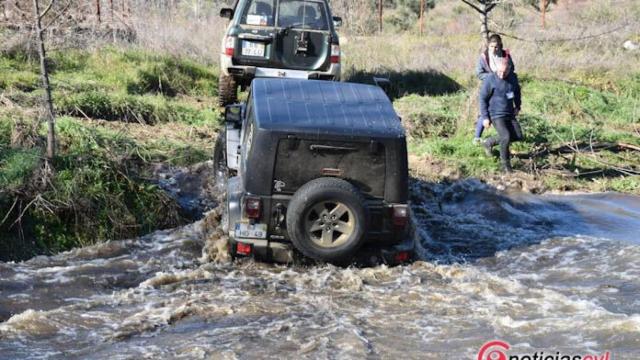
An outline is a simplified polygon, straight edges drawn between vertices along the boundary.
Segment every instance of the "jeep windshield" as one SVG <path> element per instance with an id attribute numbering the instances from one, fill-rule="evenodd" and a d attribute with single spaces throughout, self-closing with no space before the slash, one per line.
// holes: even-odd
<path id="1" fill-rule="evenodd" d="M 250 0 L 249 5 L 245 7 L 245 11 L 241 20 L 242 25 L 288 28 L 297 28 L 311 30 L 329 30 L 328 14 L 324 1 L 296 0 Z"/>

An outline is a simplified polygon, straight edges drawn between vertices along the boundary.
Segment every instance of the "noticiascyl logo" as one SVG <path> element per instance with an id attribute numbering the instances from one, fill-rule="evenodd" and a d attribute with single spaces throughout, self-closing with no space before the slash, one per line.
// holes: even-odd
<path id="1" fill-rule="evenodd" d="M 510 350 L 510 345 L 503 341 L 497 340 L 486 342 L 479 350 L 477 360 L 507 360 L 507 354 L 504 352 Z"/>
<path id="2" fill-rule="evenodd" d="M 559 351 L 551 352 L 547 350 L 533 353 L 534 354 L 507 355 L 507 351 L 511 348 L 510 344 L 506 342 L 498 340 L 494 340 L 486 343 L 479 349 L 478 353 L 477 360 L 611 360 L 612 356 L 610 350 L 600 354 L 587 354 L 583 355 L 577 354 L 563 354 Z"/>

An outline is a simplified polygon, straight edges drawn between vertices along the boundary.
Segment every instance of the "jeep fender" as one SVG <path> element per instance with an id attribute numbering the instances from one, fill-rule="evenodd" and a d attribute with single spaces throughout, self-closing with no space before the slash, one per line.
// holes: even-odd
<path id="1" fill-rule="evenodd" d="M 240 147 L 241 129 L 235 128 L 233 124 L 226 124 L 226 143 L 227 165 L 228 169 L 237 171 L 239 170 L 240 156 Z"/>
<path id="2" fill-rule="evenodd" d="M 226 210 L 228 214 L 228 232 L 231 239 L 235 239 L 235 224 L 241 220 L 241 197 L 243 193 L 241 177 L 235 176 L 228 179 L 227 187 L 226 204 Z"/>

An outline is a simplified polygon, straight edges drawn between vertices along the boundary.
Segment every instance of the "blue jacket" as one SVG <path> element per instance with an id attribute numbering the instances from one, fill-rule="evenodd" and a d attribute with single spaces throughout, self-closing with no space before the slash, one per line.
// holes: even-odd
<path id="1" fill-rule="evenodd" d="M 485 78 L 482 84 L 479 97 L 480 111 L 482 119 L 494 119 L 504 117 L 512 118 L 515 114 L 515 109 L 520 109 L 521 103 L 521 91 L 516 73 L 510 73 L 505 80 L 501 79 L 494 73 Z"/>

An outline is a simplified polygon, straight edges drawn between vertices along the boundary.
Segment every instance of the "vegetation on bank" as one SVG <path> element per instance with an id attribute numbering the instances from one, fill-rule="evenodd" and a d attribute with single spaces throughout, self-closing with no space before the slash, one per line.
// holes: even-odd
<path id="1" fill-rule="evenodd" d="M 43 160 L 43 148 L 46 129 L 35 121 L 42 95 L 38 82 L 37 64 L 23 54 L 0 57 L 0 237 L 0 253 L 3 259 L 28 257 L 38 253 L 60 251 L 105 240 L 135 237 L 158 229 L 176 226 L 184 221 L 178 205 L 152 180 L 154 164 L 162 163 L 185 166 L 209 159 L 220 116 L 214 107 L 218 75 L 208 67 L 188 61 L 130 50 L 104 49 L 97 52 L 75 51 L 53 54 L 51 61 L 53 93 L 58 119 L 57 125 L 58 155 L 47 169 Z"/>

